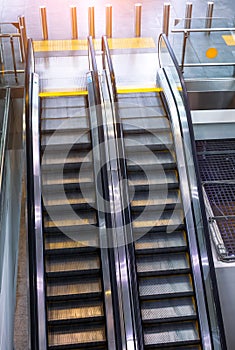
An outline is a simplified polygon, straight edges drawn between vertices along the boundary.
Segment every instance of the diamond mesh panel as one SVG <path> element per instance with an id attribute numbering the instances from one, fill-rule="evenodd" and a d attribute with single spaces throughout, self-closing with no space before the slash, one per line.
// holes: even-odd
<path id="1" fill-rule="evenodd" d="M 230 140 L 220 140 L 198 141 L 196 144 L 198 155 L 198 160 L 201 178 L 207 195 L 224 243 L 229 255 L 235 255 L 235 139 Z"/>

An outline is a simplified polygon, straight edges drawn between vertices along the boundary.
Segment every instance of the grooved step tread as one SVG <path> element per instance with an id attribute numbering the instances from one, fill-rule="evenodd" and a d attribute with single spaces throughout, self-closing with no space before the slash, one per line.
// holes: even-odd
<path id="1" fill-rule="evenodd" d="M 139 279 L 139 288 L 140 298 L 145 299 L 158 298 L 156 299 L 167 298 L 174 298 L 182 296 L 188 296 L 193 294 L 193 289 L 191 279 L 189 275 L 175 275 L 171 276 L 147 277 L 149 278 L 141 277 Z"/>
<path id="2" fill-rule="evenodd" d="M 124 137 L 128 137 L 129 134 L 148 133 L 155 133 L 165 131 L 170 131 L 170 126 L 168 118 L 164 117 L 146 117 L 145 113 L 147 108 L 143 108 L 143 110 L 141 114 L 144 114 L 141 116 L 134 119 L 136 120 L 122 118 L 122 128 L 123 126 Z"/>
<path id="3" fill-rule="evenodd" d="M 164 227 L 176 227 L 174 228 L 181 227 L 182 224 L 183 226 L 184 221 L 184 217 L 183 212 L 178 210 L 172 211 L 158 211 L 160 212 L 148 210 L 150 209 L 146 207 L 146 211 L 144 211 L 138 216 L 137 217 L 136 213 L 132 213 L 133 225 L 134 230 L 137 229 L 141 228 Z"/>
<path id="4" fill-rule="evenodd" d="M 43 148 L 47 148 L 55 150 L 61 150 L 64 152 L 68 153 L 73 146 L 79 147 L 82 148 L 89 147 L 91 143 L 89 131 L 84 132 L 76 131 L 78 130 L 74 130 L 66 131 L 66 129 L 64 133 L 55 133 L 47 135 L 47 134 L 42 135 L 41 140 L 41 147 Z"/>
<path id="5" fill-rule="evenodd" d="M 142 237 L 138 240 L 135 241 L 135 248 L 136 254 L 148 254 L 146 253 L 152 254 L 156 251 L 159 252 L 164 251 L 181 250 L 185 250 L 187 247 L 186 237 L 186 233 L 184 231 L 180 231 L 178 232 L 173 232 L 169 233 L 165 232 L 161 232 L 149 233 Z"/>
<path id="6" fill-rule="evenodd" d="M 100 278 L 90 277 L 85 277 L 79 280 L 72 277 L 69 277 L 65 279 L 57 278 L 52 278 L 48 279 L 47 284 L 47 296 L 51 298 L 61 298 L 63 295 L 67 300 L 72 298 L 77 299 L 83 297 L 85 298 L 94 295 L 100 295 L 102 292 L 102 283 Z M 89 270 L 88 273 L 89 276 Z"/>
<path id="7" fill-rule="evenodd" d="M 100 261 L 99 257 L 95 254 L 94 255 L 90 254 L 80 255 L 78 256 L 74 254 L 69 255 L 65 255 L 61 254 L 61 256 L 56 255 L 54 256 L 47 256 L 46 261 L 46 273 L 58 273 L 74 271 L 75 272 L 82 272 L 86 271 L 99 270 L 100 268 Z"/>
<path id="8" fill-rule="evenodd" d="M 60 254 L 72 250 L 77 249 L 75 250 L 79 252 L 88 251 L 88 252 L 96 247 L 98 247 L 99 243 L 99 238 L 97 232 L 94 234 L 90 232 L 89 237 L 87 234 L 85 240 L 83 236 L 83 238 L 79 240 L 74 240 L 69 237 L 65 235 L 60 234 L 56 235 L 46 235 L 45 240 L 45 245 L 46 253 L 50 253 L 51 250 L 55 255 L 55 253 L 59 253 Z"/>
<path id="9" fill-rule="evenodd" d="M 88 301 L 84 303 L 73 301 L 68 302 L 49 303 L 48 307 L 48 311 L 47 313 L 49 322 L 52 321 L 68 321 L 81 319 L 82 323 L 86 318 L 87 320 L 95 318 L 103 317 L 104 315 L 103 303 L 100 301 Z"/>
<path id="10" fill-rule="evenodd" d="M 84 151 L 72 150 L 68 153 L 64 154 L 66 153 L 58 151 L 50 150 L 52 151 L 47 152 L 46 157 L 43 158 L 42 169 L 42 171 L 48 170 L 52 169 L 52 170 L 59 166 L 60 169 L 63 163 L 63 167 L 67 165 L 71 165 L 73 166 L 80 165 L 86 166 L 90 165 L 91 170 L 92 168 L 92 161 L 93 161 L 91 152 L 87 151 Z"/>
<path id="11" fill-rule="evenodd" d="M 98 345 L 101 343 L 105 342 L 106 338 L 105 331 L 104 327 L 100 326 L 92 325 L 94 326 L 87 329 L 82 329 L 74 330 L 74 331 L 70 328 L 63 330 L 62 329 L 55 332 L 54 328 L 52 333 L 49 330 L 48 337 L 49 347 L 52 346 L 72 345 L 81 344 L 85 347 L 85 345 L 90 346 L 88 345 L 94 343 Z"/>
<path id="12" fill-rule="evenodd" d="M 93 172 L 91 171 L 85 171 L 85 170 L 80 173 L 81 172 L 75 171 L 65 172 L 61 171 L 57 173 L 51 172 L 47 172 L 42 174 L 42 181 L 43 187 L 45 186 L 56 185 L 61 186 L 61 190 L 63 190 L 63 185 L 68 184 L 75 184 L 79 183 L 81 184 L 88 183 L 92 183 L 93 185 L 94 181 Z"/>
<path id="13" fill-rule="evenodd" d="M 132 209 L 133 207 L 135 211 L 139 209 L 139 210 L 143 210 L 146 206 L 150 207 L 154 206 L 157 211 L 159 208 L 164 209 L 173 208 L 173 210 L 176 206 L 180 207 L 181 203 L 181 199 L 178 190 L 174 191 L 154 191 L 138 192 L 132 193 L 134 192 L 130 191 L 134 189 L 130 187 L 129 194 L 130 198 L 134 197 L 131 203 Z"/>
<path id="14" fill-rule="evenodd" d="M 137 256 L 137 273 L 139 276 L 162 275 L 184 273 L 189 273 L 190 271 L 189 259 L 186 253 L 173 253 L 153 255 L 141 256 Z"/>
<path id="15" fill-rule="evenodd" d="M 83 116 L 66 117 L 62 119 L 57 117 L 52 119 L 53 118 L 42 119 L 41 122 L 41 130 L 42 134 L 50 133 L 55 132 L 59 134 L 59 133 L 72 132 L 73 130 L 77 130 L 85 132 L 89 131 L 89 124 L 88 119 L 85 115 Z"/>
<path id="16" fill-rule="evenodd" d="M 124 138 L 124 142 L 126 150 L 129 152 L 132 150 L 134 152 L 141 152 L 149 150 L 147 149 L 154 150 L 162 150 L 169 149 L 173 148 L 173 142 L 171 132 L 163 131 L 164 132 L 153 134 L 129 134 L 128 137 Z"/>
<path id="17" fill-rule="evenodd" d="M 141 305 L 141 311 L 142 319 L 144 323 L 165 322 L 181 321 L 188 319 L 195 319 L 197 315 L 196 316 L 195 301 L 191 298 L 177 298 L 179 299 L 174 299 L 151 301 L 143 301 Z"/>
<path id="18" fill-rule="evenodd" d="M 163 346 L 169 347 L 173 345 L 175 346 L 180 345 L 200 344 L 200 339 L 199 334 L 197 328 L 197 324 L 194 322 L 182 322 L 175 324 L 159 325 L 155 327 L 152 327 L 144 331 L 144 339 L 146 346 L 155 345 L 159 347 Z"/>
<path id="19" fill-rule="evenodd" d="M 133 170 L 138 170 L 137 166 L 141 169 L 145 170 L 152 169 L 156 171 L 162 169 L 175 169 L 176 167 L 175 153 L 171 150 L 155 151 L 151 151 L 147 150 L 142 152 L 129 152 L 130 149 L 126 149 L 126 159 L 127 165 L 129 172 L 133 167 Z"/>
<path id="20" fill-rule="evenodd" d="M 174 188 L 178 187 L 178 177 L 177 172 L 173 170 L 173 171 L 169 170 L 165 171 L 161 170 L 163 171 L 155 171 L 157 172 L 151 171 L 145 172 L 144 174 L 141 172 L 128 172 L 128 183 L 130 187 L 133 186 L 135 187 L 135 190 L 155 190 L 161 189 L 163 188 L 166 192 L 168 188 Z"/>

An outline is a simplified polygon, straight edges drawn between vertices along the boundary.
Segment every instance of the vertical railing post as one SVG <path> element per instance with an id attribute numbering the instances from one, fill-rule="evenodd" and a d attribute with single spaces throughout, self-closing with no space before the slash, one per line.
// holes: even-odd
<path id="1" fill-rule="evenodd" d="M 95 38 L 95 21 L 94 6 L 92 6 L 88 8 L 88 18 L 89 32 L 89 36 L 92 36 L 90 37 Z"/>
<path id="2" fill-rule="evenodd" d="M 20 35 L 19 41 L 20 53 L 21 58 L 21 62 L 24 62 L 26 58 L 27 44 L 27 39 L 26 26 L 25 19 L 24 15 L 18 17 L 19 28 L 18 31 Z M 25 39 L 26 37 L 26 41 Z"/>
<path id="3" fill-rule="evenodd" d="M 72 31 L 72 39 L 78 39 L 78 35 L 77 20 L 77 11 L 76 6 L 70 6 L 71 14 Z"/>
<path id="4" fill-rule="evenodd" d="M 42 28 L 43 40 L 48 40 L 48 34 L 47 19 L 46 8 L 45 6 L 41 6 L 40 8 L 41 20 Z"/>
<path id="5" fill-rule="evenodd" d="M 193 6 L 191 2 L 187 2 L 186 4 L 185 17 L 185 29 L 190 29 L 191 25 L 192 13 L 192 6 Z"/>
<path id="6" fill-rule="evenodd" d="M 109 38 L 113 37 L 112 36 L 112 6 L 111 4 L 107 4 L 106 7 L 106 36 Z"/>
<path id="7" fill-rule="evenodd" d="M 214 2 L 208 2 L 207 7 L 206 19 L 205 23 L 205 27 L 207 28 L 211 28 L 212 24 L 213 10 L 214 6 Z M 210 33 L 211 32 L 207 32 L 208 36 Z"/>
<path id="8" fill-rule="evenodd" d="M 182 50 L 181 68 L 182 74 L 184 71 L 184 66 L 186 51 L 186 45 L 189 34 L 187 30 L 185 30 L 184 33 L 183 43 Z"/>
<path id="9" fill-rule="evenodd" d="M 15 56 L 14 43 L 13 38 L 14 37 L 10 36 L 11 51 L 12 53 L 13 65 L 15 78 L 15 82 L 18 83 L 18 78 L 17 74 L 16 61 Z"/>
<path id="10" fill-rule="evenodd" d="M 170 3 L 164 3 L 163 12 L 163 28 L 162 30 L 165 35 L 168 36 L 169 32 L 169 28 L 170 14 L 170 5 L 171 7 Z"/>
<path id="11" fill-rule="evenodd" d="M 141 35 L 141 20 L 142 8 L 142 4 L 140 3 L 136 3 L 135 6 L 135 35 L 136 37 L 140 37 Z"/>

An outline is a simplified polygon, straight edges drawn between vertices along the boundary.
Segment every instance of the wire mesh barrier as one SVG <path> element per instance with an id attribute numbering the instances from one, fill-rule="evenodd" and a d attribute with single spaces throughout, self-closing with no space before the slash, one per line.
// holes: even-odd
<path id="1" fill-rule="evenodd" d="M 198 141 L 197 144 L 198 159 L 202 183 L 210 206 L 211 212 L 209 216 L 209 221 L 212 226 L 216 225 L 219 230 L 224 246 L 225 250 L 220 258 L 224 260 L 235 260 L 235 139 L 229 140 Z"/>

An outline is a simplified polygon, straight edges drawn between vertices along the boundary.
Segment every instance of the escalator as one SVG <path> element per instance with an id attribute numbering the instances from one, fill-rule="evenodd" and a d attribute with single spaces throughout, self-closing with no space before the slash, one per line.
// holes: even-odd
<path id="1" fill-rule="evenodd" d="M 219 305 L 213 267 L 210 271 L 212 277 L 208 278 L 208 258 L 212 264 L 212 256 L 206 250 L 206 228 L 201 237 L 202 221 L 198 201 L 197 185 L 194 181 L 195 176 L 192 164 L 191 147 L 184 103 L 180 94 L 184 88 L 177 80 L 181 73 L 176 69 L 177 63 L 167 56 L 170 47 L 166 37 L 161 37 L 163 50 L 167 53 L 163 58 L 170 69 L 160 69 L 157 76 L 158 85 L 154 88 L 132 89 L 118 90 L 107 40 L 104 36 L 102 40 L 103 68 L 105 70 L 117 126 L 123 149 L 119 154 L 125 159 L 126 171 L 123 178 L 128 180 L 126 189 L 129 199 L 129 214 L 134 245 L 135 276 L 133 279 L 137 284 L 142 334 L 142 349 L 176 349 L 193 350 L 221 348 L 226 349 Z M 208 306 L 207 297 L 214 301 Z M 200 263 L 201 253 L 205 261 Z M 206 266 L 206 278 L 204 274 L 205 264 Z"/>
<path id="2" fill-rule="evenodd" d="M 45 252 L 46 298 L 48 333 L 48 349 L 75 348 L 83 348 L 106 349 L 106 343 L 102 279 L 102 270 L 99 246 L 99 233 L 95 208 L 95 195 L 93 169 L 93 160 L 91 154 L 92 145 L 90 131 L 87 95 L 79 97 L 56 98 L 42 99 L 41 104 L 41 145 L 42 167 L 42 188 L 44 208 L 43 217 L 43 228 Z M 82 187 L 86 189 L 86 198 L 83 197 Z M 82 166 L 84 171 L 79 173 Z"/>
<path id="3" fill-rule="evenodd" d="M 107 40 L 102 39 L 103 69 L 102 75 L 98 76 L 94 50 L 90 38 L 89 56 L 93 70 L 87 74 L 87 89 L 76 96 L 42 97 L 38 106 L 39 80 L 33 69 L 27 75 L 29 89 L 26 93 L 26 100 L 31 101 L 26 112 L 27 152 L 28 212 L 31 307 L 31 338 L 32 348 L 36 350 L 53 349 L 142 350 L 163 349 L 194 350 L 225 349 L 220 343 L 220 330 L 214 315 L 209 315 L 205 292 L 208 273 L 205 279 L 198 247 L 201 237 L 197 238 L 195 214 L 192 209 L 195 200 L 190 197 L 190 187 L 180 129 L 176 120 L 172 92 L 168 99 L 163 96 L 170 88 L 166 77 L 162 75 L 162 87 L 151 92 L 127 93 L 118 93 Z M 206 263 L 208 256 L 202 255 Z M 32 61 L 32 51 L 28 61 Z"/>
<path id="4" fill-rule="evenodd" d="M 92 86 L 87 89 L 81 89 L 76 95 L 67 93 L 60 95 L 57 91 L 54 97 L 52 93 L 47 96 L 39 93 L 40 78 L 34 71 L 32 43 L 29 41 L 27 85 L 26 110 L 28 214 L 30 294 L 31 310 L 31 345 L 34 350 L 57 349 L 91 349 L 104 350 L 108 348 L 106 334 L 105 293 L 108 283 L 103 271 L 107 272 L 108 268 L 103 269 L 102 262 L 105 257 L 105 252 L 100 247 L 99 216 L 96 205 L 96 188 L 94 180 L 94 173 L 95 169 L 92 148 L 96 146 L 92 133 L 90 106 L 89 101 L 95 100 L 95 87 L 91 75 L 87 84 Z M 97 118 L 93 110 L 93 119 Z"/>
<path id="5" fill-rule="evenodd" d="M 133 232 L 135 243 L 136 266 L 139 289 L 139 296 L 145 348 L 177 348 L 181 346 L 185 349 L 193 344 L 193 349 L 201 349 L 201 344 L 198 317 L 191 265 L 190 264 L 190 253 L 187 238 L 187 232 L 184 222 L 184 215 L 180 193 L 179 180 L 176 157 L 174 150 L 174 144 L 169 121 L 161 101 L 159 94 L 155 93 L 118 95 L 118 108 L 123 128 L 125 151 L 127 162 L 127 171 L 129 183 L 129 194 L 132 199 L 131 204 L 131 211 Z"/>

